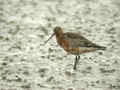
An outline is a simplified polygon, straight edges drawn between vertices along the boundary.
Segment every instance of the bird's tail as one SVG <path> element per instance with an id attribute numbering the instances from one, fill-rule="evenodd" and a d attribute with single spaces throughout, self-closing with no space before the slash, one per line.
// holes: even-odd
<path id="1" fill-rule="evenodd" d="M 96 46 L 97 49 L 102 50 L 106 50 L 106 47 L 102 46 Z"/>

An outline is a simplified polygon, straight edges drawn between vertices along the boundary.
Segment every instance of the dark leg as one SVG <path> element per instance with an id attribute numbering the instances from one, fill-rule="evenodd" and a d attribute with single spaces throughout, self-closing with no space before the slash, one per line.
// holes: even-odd
<path id="1" fill-rule="evenodd" d="M 80 58 L 80 57 L 79 55 L 78 58 L 78 62 Z"/>
<path id="2" fill-rule="evenodd" d="M 80 58 L 80 56 L 76 56 L 73 69 L 76 70 L 76 67 L 78 62 Z"/>

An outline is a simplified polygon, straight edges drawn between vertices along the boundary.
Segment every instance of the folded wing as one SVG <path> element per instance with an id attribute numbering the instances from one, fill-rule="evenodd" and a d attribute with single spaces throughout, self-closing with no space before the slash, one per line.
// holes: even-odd
<path id="1" fill-rule="evenodd" d="M 86 48 L 90 47 L 88 48 L 93 48 L 105 50 L 105 47 L 97 45 L 94 43 L 93 43 L 81 35 L 76 33 L 72 33 L 68 32 L 70 33 L 65 33 L 64 36 L 65 39 L 68 40 L 69 44 L 69 47 L 73 48 L 84 47 L 88 47 Z"/>

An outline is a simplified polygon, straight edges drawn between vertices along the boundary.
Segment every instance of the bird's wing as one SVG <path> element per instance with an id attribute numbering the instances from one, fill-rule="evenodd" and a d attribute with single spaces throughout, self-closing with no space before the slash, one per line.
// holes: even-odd
<path id="1" fill-rule="evenodd" d="M 70 33 L 64 33 L 64 37 L 67 41 L 68 39 L 69 45 L 71 48 L 84 47 L 90 47 L 97 48 L 101 47 L 93 43 L 81 35 L 76 33 L 72 33 L 68 32 Z"/>

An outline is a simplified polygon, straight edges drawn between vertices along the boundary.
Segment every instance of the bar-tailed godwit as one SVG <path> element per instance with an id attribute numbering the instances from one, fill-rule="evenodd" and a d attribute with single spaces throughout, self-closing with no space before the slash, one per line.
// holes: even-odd
<path id="1" fill-rule="evenodd" d="M 73 69 L 76 70 L 76 66 L 80 58 L 80 54 L 86 53 L 88 52 L 92 52 L 98 50 L 104 50 L 107 48 L 103 46 L 100 46 L 90 41 L 81 35 L 77 33 L 74 33 L 70 32 L 64 33 L 62 28 L 57 26 L 57 27 L 54 28 L 54 32 L 51 36 L 46 42 L 45 40 L 45 45 L 55 34 L 57 42 L 68 54 L 74 54 L 76 56 L 74 65 Z"/>

